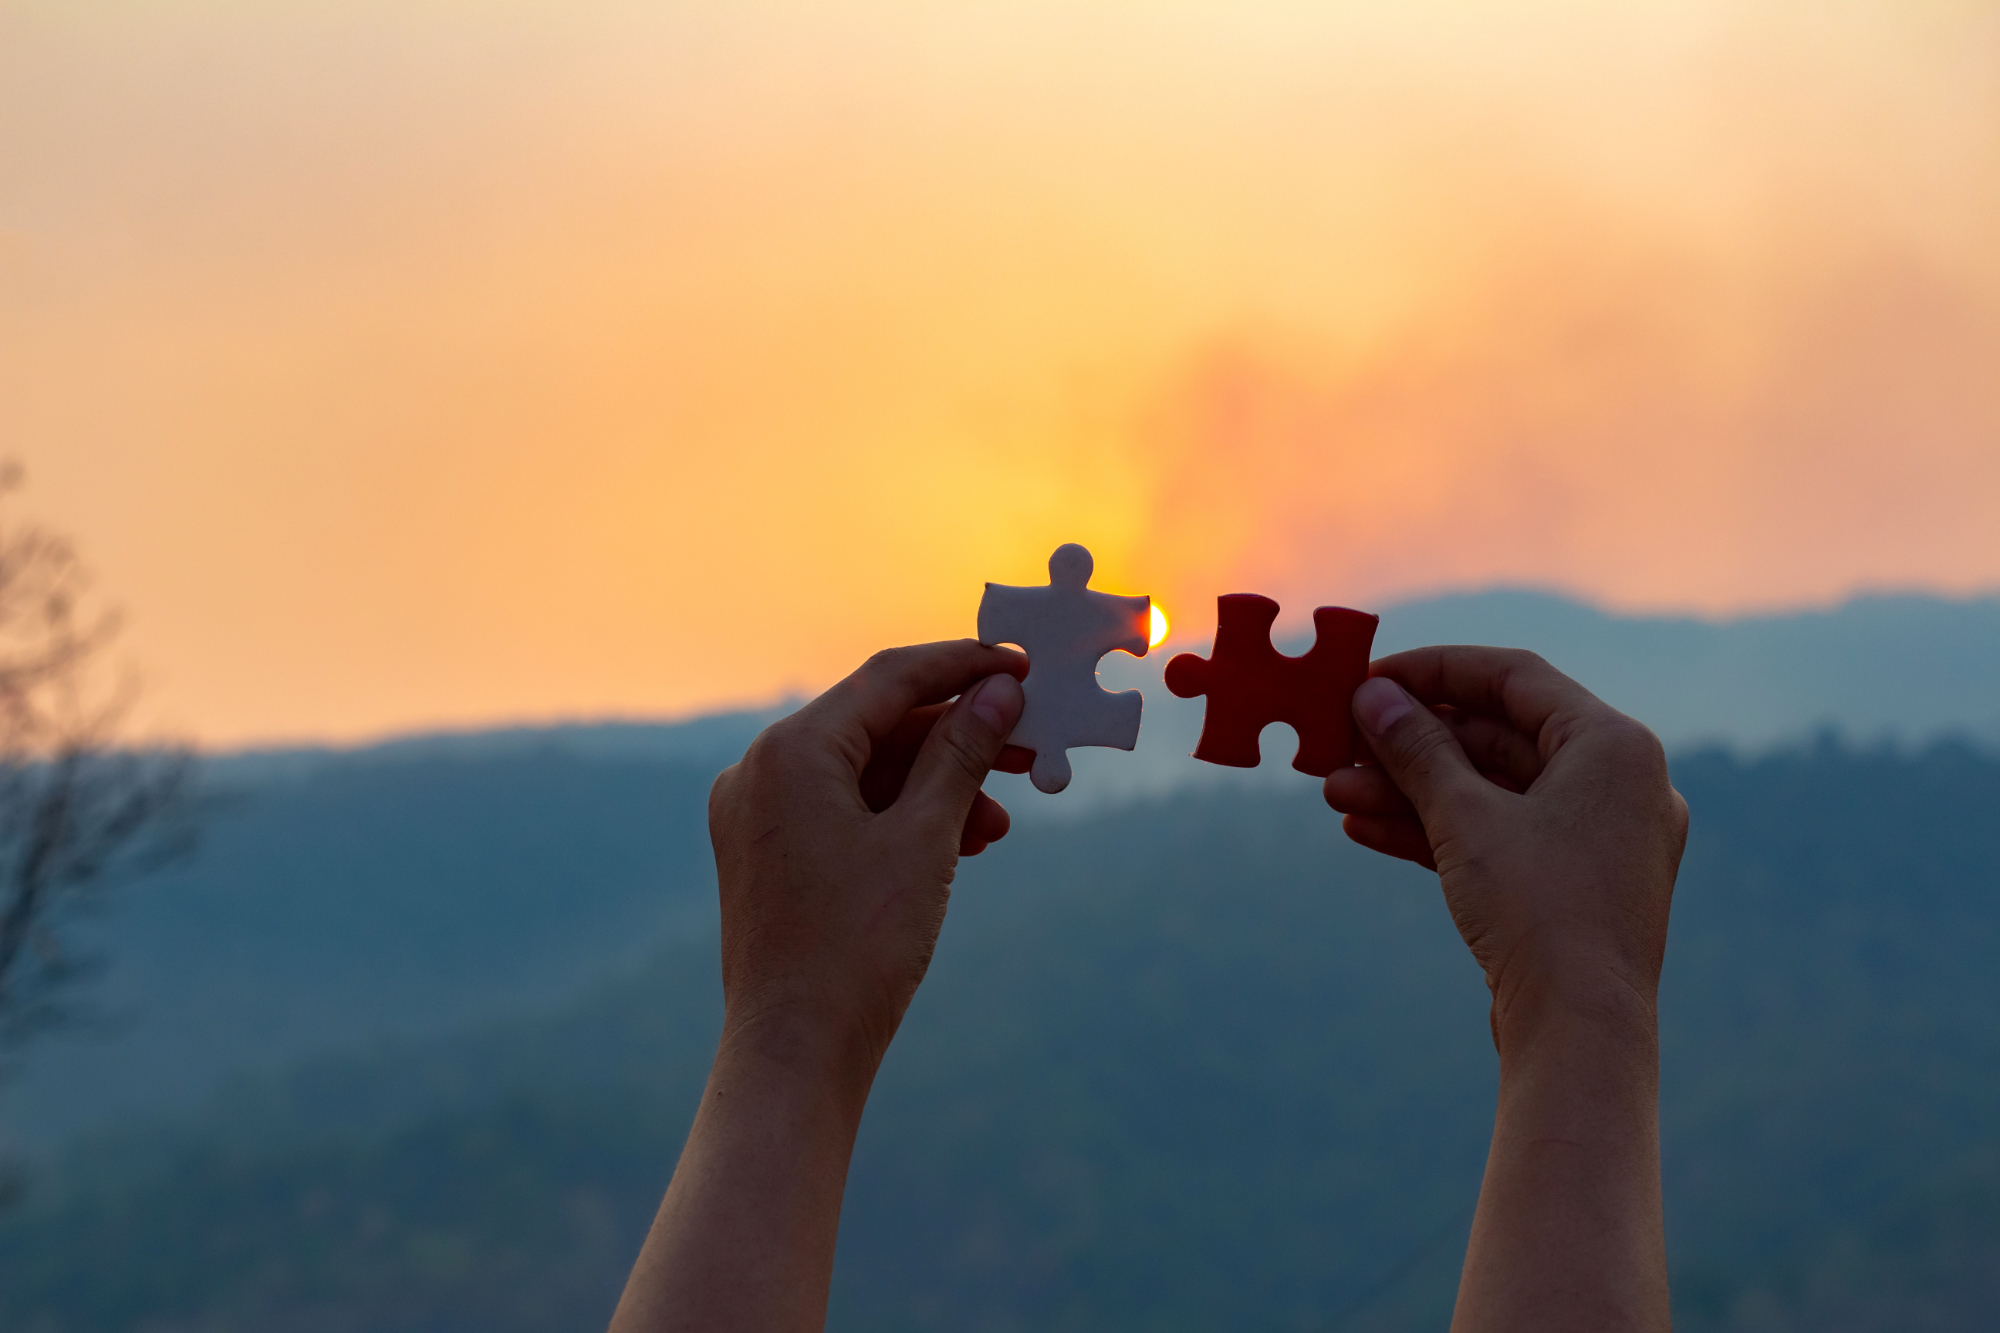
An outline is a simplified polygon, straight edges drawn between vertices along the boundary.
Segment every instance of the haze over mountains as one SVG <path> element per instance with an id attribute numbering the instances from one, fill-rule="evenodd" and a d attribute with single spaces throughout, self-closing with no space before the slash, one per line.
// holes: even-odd
<path id="1" fill-rule="evenodd" d="M 1648 723 L 1672 751 L 1714 744 L 1752 752 L 1799 741 L 1829 727 L 1856 741 L 1911 744 L 1949 734 L 2000 743 L 2000 597 L 1954 600 L 1918 594 L 1861 597 L 1831 609 L 1715 622 L 1684 618 L 1620 617 L 1549 593 L 1503 590 L 1430 598 L 1383 611 L 1377 656 L 1433 643 L 1469 643 L 1531 648 L 1610 702 Z M 1199 733 L 1202 703 L 1169 695 L 1159 679 L 1170 653 L 1158 651 L 1139 661 L 1114 652 L 1099 673 L 1108 687 L 1142 687 L 1146 697 L 1145 723 L 1135 757 L 1088 750 L 1075 755 L 1082 804 L 1114 794 L 1171 790 L 1188 783 L 1286 781 L 1295 742 L 1283 726 L 1266 730 L 1264 765 L 1244 775 L 1185 761 Z M 1182 613 L 1182 624 L 1213 624 L 1213 607 Z M 1294 653 L 1309 647 L 1309 637 L 1282 645 Z M 1037 813 L 1041 807 L 1025 798 L 1014 805 Z M 1024 781 L 1002 777 L 1016 789 L 1030 795 Z"/>
<path id="2" fill-rule="evenodd" d="M 1826 609 L 1722 620 L 1617 615 L 1553 593 L 1516 588 L 1428 597 L 1383 611 L 1377 655 L 1433 643 L 1472 643 L 1531 648 L 1611 702 L 1647 722 L 1672 750 L 1710 743 L 1757 751 L 1831 727 L 1854 739 L 1914 743 L 1948 734 L 2000 741 L 2000 595 L 1956 599 L 1914 593 L 1866 595 Z M 305 770 L 349 752 L 391 756 L 492 754 L 555 745 L 581 756 L 703 760 L 732 755 L 786 705 L 670 723 L 597 723 L 421 735 L 348 751 L 306 749 L 251 751 L 217 757 L 216 774 L 232 781 Z M 1174 652 L 1208 650 L 1186 636 L 1213 620 L 1213 607 L 1177 608 L 1176 639 L 1139 660 L 1117 652 L 1104 658 L 1099 672 L 1107 688 L 1145 690 L 1147 712 L 1136 756 L 1082 751 L 1075 757 L 1092 779 L 1075 783 L 1064 805 L 1088 805 L 1111 792 L 1171 789 L 1183 783 L 1233 777 L 1185 760 L 1200 727 L 1201 703 L 1172 697 L 1160 682 L 1165 663 Z M 1293 740 L 1278 727 L 1266 739 L 1267 756 L 1288 762 Z M 1303 652 L 1311 637 L 1279 636 L 1285 651 Z"/>
<path id="3" fill-rule="evenodd" d="M 232 1076 L 375 1043 L 427 1038 L 565 1000 L 713 920 L 704 800 L 710 776 L 734 757 L 777 709 L 659 725 L 615 723 L 416 737 L 354 751 L 256 752 L 211 760 L 216 801 L 199 858 L 155 883 L 131 887 L 92 931 L 109 970 L 94 995 L 104 1021 L 35 1049 L 18 1081 L 0 1090 L 0 1126 L 20 1146 L 43 1152 L 70 1135 L 129 1117 L 196 1106 Z M 1829 611 L 1723 623 L 1621 618 L 1541 593 L 1493 592 L 1431 599 L 1386 611 L 1379 642 L 1385 651 L 1433 641 L 1529 645 L 1659 731 L 1673 750 L 1716 741 L 1750 753 L 1834 727 L 1857 743 L 1889 738 L 1908 746 L 1944 734 L 2000 741 L 2000 599 L 1866 598 Z M 1106 684 L 1144 688 L 1147 719 L 1136 754 L 1080 750 L 1071 791 L 1049 799 L 1008 774 L 991 781 L 1022 823 L 1071 818 L 1189 787 L 1296 791 L 1312 784 L 1287 766 L 1293 742 L 1282 726 L 1267 731 L 1262 768 L 1226 771 L 1189 760 L 1202 706 L 1170 696 L 1158 680 L 1168 652 L 1140 660 L 1113 653 L 1103 664 Z"/>

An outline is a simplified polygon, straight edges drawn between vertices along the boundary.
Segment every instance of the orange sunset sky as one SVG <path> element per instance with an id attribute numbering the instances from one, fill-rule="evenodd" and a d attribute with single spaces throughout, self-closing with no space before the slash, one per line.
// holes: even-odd
<path id="1" fill-rule="evenodd" d="M 879 644 L 969 633 L 982 581 L 1037 582 L 1054 544 L 1085 541 L 1109 591 L 1155 594 L 1184 638 L 1207 633 L 1216 592 L 1264 590 L 1291 613 L 1499 583 L 1550 585 L 1616 608 L 1727 614 L 1827 602 L 1859 588 L 2000 588 L 2000 6 L 1983 0 L 1279 3 L 1275 1 L 499 0 L 0 0 L 0 448 L 30 470 L 20 509 L 71 532 L 130 624 L 121 649 L 144 676 L 149 721 L 222 746 L 544 718 L 676 714 L 823 685 Z"/>

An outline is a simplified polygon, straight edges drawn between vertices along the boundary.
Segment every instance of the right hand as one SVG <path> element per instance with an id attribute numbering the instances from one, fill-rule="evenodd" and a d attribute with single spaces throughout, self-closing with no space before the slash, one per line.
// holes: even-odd
<path id="1" fill-rule="evenodd" d="M 1357 843 L 1437 870 L 1452 917 L 1492 989 L 1494 1038 L 1503 1044 L 1509 1027 L 1559 1009 L 1624 1013 L 1651 1024 L 1666 939 L 1671 895 L 1688 828 L 1688 807 L 1671 785 L 1661 744 L 1647 727 L 1613 709 L 1532 653 L 1480 647 L 1432 647 L 1381 658 L 1354 697 L 1353 714 L 1375 762 L 1334 771 L 1325 781 L 1325 800 L 1345 815 L 1344 830 Z"/>

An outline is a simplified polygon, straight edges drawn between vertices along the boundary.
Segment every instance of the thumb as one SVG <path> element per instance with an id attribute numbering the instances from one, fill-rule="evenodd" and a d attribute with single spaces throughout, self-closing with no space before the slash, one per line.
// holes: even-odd
<path id="1" fill-rule="evenodd" d="M 1353 716 L 1386 774 L 1412 803 L 1433 842 L 1466 804 L 1478 798 L 1487 786 L 1446 724 L 1392 679 L 1372 676 L 1355 691 L 1352 704 Z"/>
<path id="2" fill-rule="evenodd" d="M 955 840 L 977 794 L 1021 714 L 1025 699 L 1018 679 L 1002 672 L 987 677 L 963 693 L 932 728 L 916 756 L 896 806 L 908 806 L 915 817 L 947 825 Z"/>

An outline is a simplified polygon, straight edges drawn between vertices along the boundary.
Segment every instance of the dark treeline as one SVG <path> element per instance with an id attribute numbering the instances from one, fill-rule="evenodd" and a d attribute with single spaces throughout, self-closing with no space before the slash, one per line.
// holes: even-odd
<path id="1" fill-rule="evenodd" d="M 1294 796 L 1193 795 L 1019 833 L 964 869 L 938 959 L 882 1074 L 857 1154 L 843 1230 L 831 1326 L 840 1330 L 1375 1330 L 1444 1327 L 1490 1124 L 1493 1071 L 1483 987 L 1425 874 L 1356 852 L 1303 778 Z M 1665 1145 L 1678 1326 L 1684 1330 L 1975 1330 L 2000 1320 L 2000 760 L 1949 745 L 1906 756 L 1827 744 L 1752 762 L 1700 753 L 1676 765 L 1695 817 L 1663 995 Z M 685 1133 L 719 1020 L 712 942 L 669 944 L 645 966 L 543 1015 L 491 1023 L 467 1035 L 315 1063 L 285 1078 L 243 1084 L 202 1116 L 99 1139 L 48 1171 L 0 1226 L 0 1327 L 54 1333 L 420 1333 L 601 1329 Z"/>

